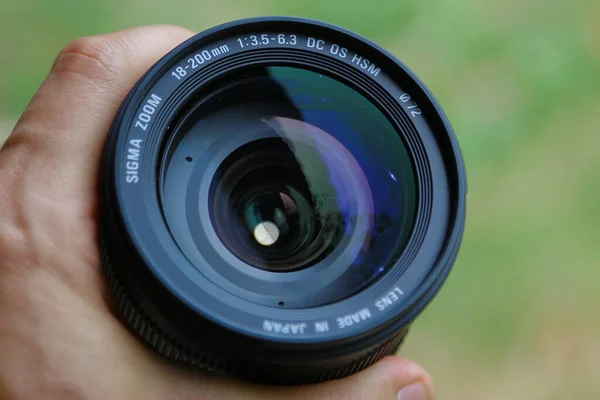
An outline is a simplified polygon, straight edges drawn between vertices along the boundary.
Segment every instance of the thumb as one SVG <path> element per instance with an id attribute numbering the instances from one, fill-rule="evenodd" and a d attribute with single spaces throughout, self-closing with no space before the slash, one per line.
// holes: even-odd
<path id="1" fill-rule="evenodd" d="M 432 380 L 426 371 L 418 365 L 408 360 L 397 357 L 387 357 L 369 368 L 356 375 L 337 381 L 326 383 L 308 388 L 315 391 L 314 397 L 307 396 L 306 398 L 322 398 L 358 400 L 367 399 L 372 400 L 376 399 L 420 400 L 433 400 L 435 393 Z M 329 392 L 331 393 L 330 397 L 323 396 Z"/>
<path id="2" fill-rule="evenodd" d="M 198 374 L 194 372 L 174 370 L 161 376 L 169 381 L 166 385 L 162 382 L 159 390 L 152 390 L 153 395 L 146 398 L 158 399 L 169 398 L 179 400 L 215 400 L 219 399 L 238 400 L 278 400 L 282 399 L 295 400 L 312 400 L 316 399 L 333 400 L 434 400 L 435 394 L 432 380 L 424 369 L 413 362 L 394 356 L 385 358 L 369 368 L 347 378 L 311 385 L 292 387 L 277 387 L 244 383 L 206 374 Z"/>

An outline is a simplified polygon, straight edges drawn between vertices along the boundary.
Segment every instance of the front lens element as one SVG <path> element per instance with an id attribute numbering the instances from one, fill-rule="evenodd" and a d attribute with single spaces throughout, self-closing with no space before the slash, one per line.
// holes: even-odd
<path id="1" fill-rule="evenodd" d="M 396 128 L 371 101 L 348 84 L 323 74 L 293 67 L 276 66 L 249 68 L 221 78 L 198 102 L 175 129 L 166 176 L 165 187 L 169 187 L 170 169 L 179 175 L 179 168 L 169 168 L 187 158 L 193 158 L 196 167 L 215 172 L 196 181 L 191 178 L 186 188 L 188 196 L 198 196 L 203 180 L 211 180 L 207 196 L 199 195 L 197 207 L 209 209 L 210 221 L 200 222 L 206 235 L 216 234 L 224 249 L 246 265 L 271 272 L 286 272 L 302 270 L 319 264 L 337 268 L 336 261 L 344 258 L 347 271 L 339 297 L 351 295 L 367 285 L 393 265 L 408 240 L 416 212 L 416 186 L 413 168 L 408 153 Z M 166 220 L 175 236 L 186 236 L 184 225 L 174 225 L 167 206 Z M 193 154 L 198 142 L 207 143 L 199 154 Z M 231 152 L 220 157 L 219 148 L 233 148 Z M 169 204 L 170 193 L 179 193 L 165 190 L 165 203 Z"/>

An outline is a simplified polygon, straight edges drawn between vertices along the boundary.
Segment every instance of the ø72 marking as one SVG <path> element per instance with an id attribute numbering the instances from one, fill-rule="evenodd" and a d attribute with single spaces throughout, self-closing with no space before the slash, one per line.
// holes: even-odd
<path id="1" fill-rule="evenodd" d="M 400 101 L 406 106 L 407 110 L 413 118 L 418 116 L 422 114 L 422 111 L 417 104 L 413 101 L 411 97 L 408 93 L 405 93 L 400 96 Z"/>

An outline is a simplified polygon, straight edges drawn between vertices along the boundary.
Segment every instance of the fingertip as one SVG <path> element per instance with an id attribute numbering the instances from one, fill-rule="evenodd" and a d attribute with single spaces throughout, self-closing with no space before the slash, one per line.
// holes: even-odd
<path id="1" fill-rule="evenodd" d="M 378 363 L 377 368 L 386 369 L 396 379 L 402 381 L 412 381 L 420 379 L 431 381 L 429 374 L 425 370 L 425 369 L 418 364 L 414 362 L 404 358 L 396 356 L 387 356 Z"/>
<path id="2" fill-rule="evenodd" d="M 423 399 L 431 400 L 435 398 L 435 389 L 432 378 L 423 367 L 416 363 L 401 357 L 393 356 L 388 356 L 378 362 L 365 371 L 373 379 L 380 379 L 384 380 L 386 385 L 390 385 L 396 393 L 399 393 L 415 384 L 421 384 L 427 393 Z"/>
<path id="3" fill-rule="evenodd" d="M 142 26 L 137 26 L 106 34 L 100 36 L 100 38 L 110 43 L 117 44 L 121 49 L 121 60 L 125 61 L 129 70 L 126 74 L 122 74 L 122 76 L 134 76 L 138 78 L 153 64 L 166 54 L 196 34 L 197 33 L 184 27 L 176 25 L 146 25 Z"/>
<path id="4" fill-rule="evenodd" d="M 138 38 L 142 40 L 149 38 L 151 38 L 153 42 L 160 41 L 165 42 L 172 46 L 175 43 L 182 42 L 193 36 L 197 33 L 185 27 L 172 24 L 156 24 L 152 25 L 144 25 L 131 27 L 118 31 L 105 34 L 100 36 L 110 39 L 122 39 L 131 40 L 131 38 Z"/>

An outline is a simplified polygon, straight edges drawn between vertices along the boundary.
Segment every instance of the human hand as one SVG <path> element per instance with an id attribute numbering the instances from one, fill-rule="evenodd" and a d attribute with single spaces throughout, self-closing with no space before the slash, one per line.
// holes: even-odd
<path id="1" fill-rule="evenodd" d="M 58 56 L 50 74 L 29 105 L 0 153 L 0 400 L 55 399 L 128 399 L 218 400 L 253 399 L 370 399 L 433 400 L 432 380 L 423 369 L 414 363 L 395 357 L 388 357 L 368 369 L 345 379 L 301 387 L 274 387 L 245 383 L 176 365 L 156 355 L 132 336 L 111 312 L 106 287 L 101 273 L 97 234 L 98 224 L 97 187 L 102 150 L 112 120 L 125 96 L 139 77 L 164 54 L 194 33 L 171 25 L 136 28 L 107 35 L 80 39 L 67 46 Z"/>

